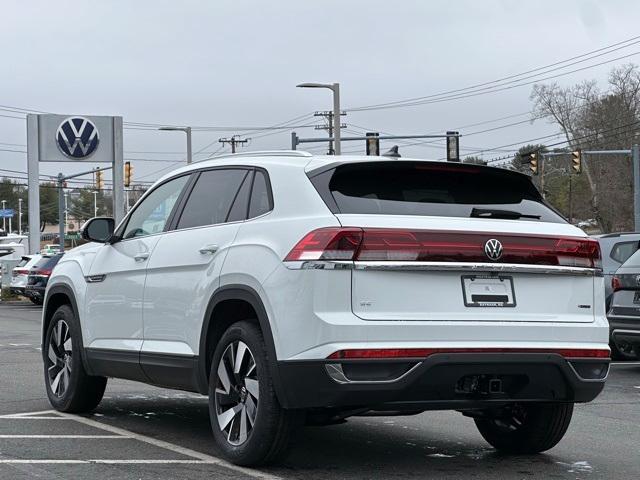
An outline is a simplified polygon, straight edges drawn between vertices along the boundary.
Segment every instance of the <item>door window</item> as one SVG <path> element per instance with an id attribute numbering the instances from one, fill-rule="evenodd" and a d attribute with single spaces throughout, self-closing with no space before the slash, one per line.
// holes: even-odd
<path id="1" fill-rule="evenodd" d="M 250 171 L 242 169 L 217 169 L 202 172 L 188 198 L 177 225 L 179 229 L 226 223 L 232 205 L 246 176 Z"/>
<path id="2" fill-rule="evenodd" d="M 145 236 L 162 232 L 181 193 L 189 179 L 189 175 L 185 175 L 169 181 L 161 185 L 151 192 L 136 208 L 131 215 L 121 238 L 126 239 Z"/>

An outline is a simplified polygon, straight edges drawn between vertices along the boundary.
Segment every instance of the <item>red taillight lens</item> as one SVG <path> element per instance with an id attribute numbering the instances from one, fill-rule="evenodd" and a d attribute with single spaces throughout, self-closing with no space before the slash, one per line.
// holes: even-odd
<path id="1" fill-rule="evenodd" d="M 599 244 L 594 239 L 582 238 L 521 235 L 517 234 L 501 234 L 480 232 L 416 231 L 396 229 L 323 228 L 309 233 L 297 244 L 285 259 L 286 261 L 331 259 L 338 260 L 383 261 L 477 262 L 486 262 L 491 261 L 485 253 L 485 243 L 491 239 L 498 239 L 502 245 L 502 254 L 498 260 L 502 263 L 553 265 L 597 268 L 601 267 Z"/>
<path id="2" fill-rule="evenodd" d="M 285 259 L 285 261 L 316 260 L 353 260 L 362 240 L 362 229 L 356 228 L 347 228 L 332 227 L 328 228 L 322 228 L 311 232 L 298 242 Z"/>
<path id="3" fill-rule="evenodd" d="M 611 283 L 612 289 L 614 292 L 620 290 L 622 287 L 622 283 L 619 277 L 613 275 Z"/>
<path id="4" fill-rule="evenodd" d="M 349 359 L 369 359 L 392 358 L 425 358 L 435 354 L 479 353 L 529 353 L 556 354 L 566 358 L 610 358 L 610 351 L 601 349 L 561 349 L 527 348 L 522 349 L 514 348 L 432 348 L 406 348 L 404 349 L 357 349 L 341 350 L 333 353 L 327 358 L 332 360 Z"/>
<path id="5" fill-rule="evenodd" d="M 35 272 L 39 275 L 46 276 L 50 276 L 52 272 L 52 269 L 42 269 Z"/>

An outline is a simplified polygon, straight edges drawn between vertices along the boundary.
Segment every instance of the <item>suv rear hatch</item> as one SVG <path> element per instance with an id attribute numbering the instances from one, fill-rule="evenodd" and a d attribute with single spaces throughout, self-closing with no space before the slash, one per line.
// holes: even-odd
<path id="1" fill-rule="evenodd" d="M 600 254 L 597 242 L 566 222 L 563 217 L 546 204 L 527 176 L 511 171 L 487 167 L 439 162 L 393 161 L 375 161 L 344 164 L 309 173 L 312 183 L 344 227 L 315 240 L 328 242 L 318 260 L 352 261 L 352 309 L 356 315 L 366 320 L 548 322 L 594 322 L 594 275 L 600 274 Z"/>

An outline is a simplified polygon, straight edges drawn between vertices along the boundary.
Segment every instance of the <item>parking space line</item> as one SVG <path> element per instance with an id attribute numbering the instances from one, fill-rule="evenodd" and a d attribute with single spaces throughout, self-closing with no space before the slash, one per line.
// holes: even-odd
<path id="1" fill-rule="evenodd" d="M 146 459 L 134 460 L 106 459 L 92 459 L 88 460 L 66 459 L 61 460 L 55 459 L 0 459 L 0 464 L 210 464 L 215 463 L 201 460 L 164 460 L 160 459 L 144 460 Z"/>
<path id="2" fill-rule="evenodd" d="M 54 418 L 59 419 L 64 417 L 58 416 L 56 411 L 52 410 L 43 410 L 45 411 L 25 412 L 8 414 L 0 415 L 0 419 L 8 418 L 11 419 L 23 418 L 27 419 L 42 418 L 47 418 L 45 417 L 39 417 L 36 415 L 41 415 L 54 414 L 54 416 L 49 416 L 49 418 Z"/>
<path id="3" fill-rule="evenodd" d="M 131 439 L 132 437 L 121 435 L 25 435 L 17 434 L 13 435 L 9 434 L 7 435 L 3 434 L 0 435 L 0 439 L 68 439 Z"/>
<path id="4" fill-rule="evenodd" d="M 79 423 L 119 435 L 125 436 L 184 456 L 191 457 L 194 461 L 185 461 L 188 463 L 203 463 L 212 464 L 247 475 L 254 478 L 265 480 L 283 480 L 282 477 L 257 470 L 241 467 L 228 462 L 220 458 L 167 442 L 96 421 L 82 416 L 50 410 L 51 411 L 38 412 L 42 414 L 55 414 L 61 417 L 73 420 Z M 134 460 L 122 462 L 125 463 L 181 463 L 173 460 L 146 461 Z M 86 462 L 101 463 L 116 462 L 111 460 L 107 461 L 97 460 L 91 461 L 87 460 Z"/>

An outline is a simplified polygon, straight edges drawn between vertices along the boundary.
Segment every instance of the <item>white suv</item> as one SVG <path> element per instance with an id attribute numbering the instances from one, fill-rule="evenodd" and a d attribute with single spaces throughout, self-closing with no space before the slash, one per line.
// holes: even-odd
<path id="1" fill-rule="evenodd" d="M 224 457 L 246 466 L 275 461 L 285 453 L 292 432 L 303 422 L 333 422 L 368 412 L 413 413 L 436 409 L 453 409 L 473 418 L 483 437 L 497 449 L 510 452 L 539 452 L 553 447 L 567 431 L 575 403 L 592 401 L 603 388 L 610 362 L 599 245 L 549 207 L 525 175 L 501 169 L 457 163 L 350 156 L 315 156 L 302 152 L 261 152 L 224 157 L 181 168 L 157 181 L 115 230 L 112 219 L 94 218 L 85 225 L 82 235 L 93 242 L 68 252 L 57 266 L 47 286 L 42 335 L 46 389 L 52 405 L 61 411 L 87 412 L 99 404 L 109 376 L 208 394 L 213 435 Z"/>

